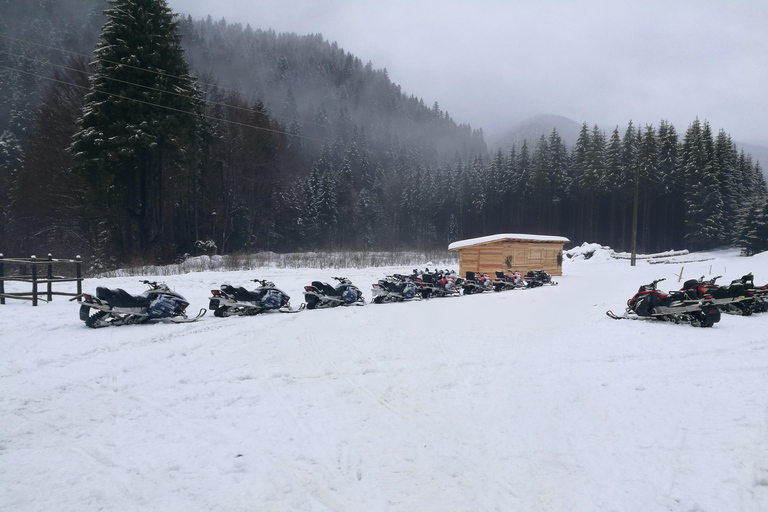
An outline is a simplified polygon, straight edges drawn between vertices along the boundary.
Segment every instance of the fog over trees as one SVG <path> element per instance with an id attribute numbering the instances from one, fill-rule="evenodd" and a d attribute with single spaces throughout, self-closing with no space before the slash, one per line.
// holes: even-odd
<path id="1" fill-rule="evenodd" d="M 319 35 L 283 34 L 220 21 L 176 17 L 162 0 L 37 0 L 22 3 L 0 0 L 4 15 L 0 27 L 0 253 L 15 254 L 50 252 L 64 256 L 83 253 L 105 267 L 133 261 L 168 262 L 187 254 L 334 249 L 393 249 L 440 248 L 455 240 L 502 232 L 564 235 L 576 243 L 596 241 L 620 249 L 630 249 L 635 176 L 639 177 L 638 248 L 647 252 L 684 248 L 696 250 L 736 244 L 753 253 L 767 249 L 768 195 L 760 164 L 738 149 L 727 132 L 697 118 L 680 131 L 662 119 L 657 125 L 617 127 L 609 133 L 585 122 L 573 147 L 566 145 L 557 131 L 489 153 L 482 130 L 455 120 L 435 102 L 430 105 L 391 82 L 385 69 L 379 69 Z"/>

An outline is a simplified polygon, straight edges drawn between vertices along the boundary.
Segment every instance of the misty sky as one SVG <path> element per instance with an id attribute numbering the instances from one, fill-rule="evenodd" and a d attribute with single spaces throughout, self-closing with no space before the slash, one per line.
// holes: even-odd
<path id="1" fill-rule="evenodd" d="M 555 114 L 608 129 L 632 119 L 636 126 L 655 124 L 664 117 L 682 133 L 696 117 L 710 122 L 714 130 L 724 129 L 738 141 L 768 144 L 768 0 L 579 0 L 217 0 L 167 0 L 174 11 L 198 18 L 208 16 L 279 32 L 318 33 L 376 68 L 386 68 L 392 81 L 430 106 L 436 101 L 457 121 L 483 128 L 488 140 L 528 117 L 539 114 Z"/>

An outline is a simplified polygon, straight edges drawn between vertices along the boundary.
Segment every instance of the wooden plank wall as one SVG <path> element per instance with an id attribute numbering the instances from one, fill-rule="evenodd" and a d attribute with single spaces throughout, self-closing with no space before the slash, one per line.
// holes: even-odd
<path id="1" fill-rule="evenodd" d="M 505 261 L 508 255 L 512 257 L 512 270 L 524 273 L 530 270 L 544 270 L 554 276 L 562 276 L 562 268 L 557 265 L 557 256 L 563 249 L 563 243 L 522 242 L 508 241 L 499 241 L 460 249 L 459 274 L 464 277 L 467 271 L 473 271 L 477 273 L 486 273 L 493 275 L 496 270 L 506 270 Z"/>

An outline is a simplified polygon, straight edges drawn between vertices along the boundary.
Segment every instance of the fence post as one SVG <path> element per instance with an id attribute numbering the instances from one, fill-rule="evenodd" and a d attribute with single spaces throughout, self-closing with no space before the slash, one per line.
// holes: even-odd
<path id="1" fill-rule="evenodd" d="M 52 266 L 52 262 L 53 258 L 51 253 L 48 253 L 48 258 L 49 262 L 47 266 L 47 281 L 48 279 L 47 288 L 47 298 L 48 302 L 52 302 L 52 281 L 53 277 Z"/>
<path id="2" fill-rule="evenodd" d="M 5 301 L 4 292 L 5 294 L 4 285 L 4 261 L 3 263 L 4 255 L 0 252 L 0 305 L 4 305 Z"/>
<path id="3" fill-rule="evenodd" d="M 77 288 L 77 292 L 78 296 L 82 295 L 82 285 L 81 256 L 77 254 L 76 259 L 76 268 Z"/>
<path id="4" fill-rule="evenodd" d="M 38 299 L 37 294 L 37 271 L 36 256 L 32 254 L 31 258 L 32 276 L 32 305 L 37 306 Z"/>

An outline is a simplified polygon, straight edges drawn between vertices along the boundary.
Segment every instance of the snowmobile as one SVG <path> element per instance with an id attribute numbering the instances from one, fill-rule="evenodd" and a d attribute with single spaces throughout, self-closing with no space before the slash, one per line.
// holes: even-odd
<path id="1" fill-rule="evenodd" d="M 306 309 L 314 309 L 327 308 L 339 306 L 358 305 L 362 306 L 365 305 L 365 300 L 361 291 L 346 277 L 332 277 L 339 282 L 339 286 L 335 287 L 327 283 L 318 281 L 312 281 L 312 285 L 304 287 L 304 293 L 306 304 Z"/>
<path id="2" fill-rule="evenodd" d="M 768 284 L 760 286 L 756 286 L 754 283 L 754 277 L 752 273 L 750 273 L 743 276 L 739 281 L 745 286 L 747 293 L 751 293 L 754 301 L 750 303 L 753 312 L 757 313 L 768 312 Z"/>
<path id="3" fill-rule="evenodd" d="M 227 317 L 236 315 L 243 316 L 251 316 L 266 312 L 275 310 L 286 313 L 295 313 L 303 310 L 303 305 L 297 310 L 292 308 L 290 304 L 290 296 L 276 287 L 274 283 L 264 280 L 254 279 L 253 281 L 262 285 L 252 292 L 242 287 L 237 287 L 226 284 L 222 285 L 219 290 L 211 290 L 212 296 L 209 300 L 209 307 L 216 317 Z"/>
<path id="4" fill-rule="evenodd" d="M 558 284 L 557 282 L 553 281 L 550 274 L 543 270 L 531 270 L 526 273 L 525 280 L 529 288 L 533 288 L 542 286 L 546 285 L 550 285 L 554 286 Z"/>
<path id="5" fill-rule="evenodd" d="M 422 297 L 416 293 L 419 291 L 420 285 L 412 277 L 399 274 L 394 274 L 378 281 L 372 285 L 372 289 L 373 295 L 372 302 L 378 304 L 390 302 L 402 302 L 408 300 L 419 299 Z"/>
<path id="6" fill-rule="evenodd" d="M 704 327 L 711 327 L 720 320 L 721 313 L 717 305 L 712 303 L 712 298 L 709 294 L 699 298 L 690 290 L 665 293 L 657 289 L 657 284 L 666 279 L 662 278 L 641 286 L 636 294 L 627 301 L 627 307 L 623 316 L 616 315 L 610 310 L 605 313 L 613 319 L 655 319 L 679 323 L 688 323 L 693 326 Z"/>
<path id="7" fill-rule="evenodd" d="M 527 284 L 518 271 L 511 274 L 506 274 L 502 271 L 495 271 L 496 277 L 492 283 L 493 289 L 498 292 L 508 290 L 523 289 L 527 289 Z"/>
<path id="8" fill-rule="evenodd" d="M 492 279 L 486 274 L 482 274 L 478 276 L 475 272 L 467 271 L 466 274 L 466 280 L 463 282 L 462 287 L 464 295 L 479 293 L 484 291 L 488 291 L 492 289 Z"/>
<path id="9" fill-rule="evenodd" d="M 752 314 L 751 304 L 754 300 L 753 293 L 749 292 L 744 284 L 741 280 L 734 280 L 731 285 L 723 286 L 717 285 L 716 281 L 723 276 L 716 276 L 706 281 L 703 275 L 700 279 L 686 281 L 684 288 L 687 291 L 698 291 L 698 295 L 707 294 L 712 297 L 712 303 L 716 304 L 725 313 L 748 316 Z"/>
<path id="10" fill-rule="evenodd" d="M 169 318 L 174 323 L 190 322 L 195 321 L 204 315 L 208 311 L 202 307 L 197 316 L 191 318 L 187 316 L 186 312 L 189 302 L 181 295 L 173 291 L 164 283 L 142 280 L 141 282 L 149 286 L 148 290 L 139 295 L 131 295 L 121 288 L 113 289 L 102 287 L 96 287 L 96 296 L 89 294 L 83 294 L 77 298 L 80 305 L 80 319 L 84 321 L 87 326 L 93 328 L 143 323 L 155 319 Z M 91 314 L 93 308 L 96 312 Z"/>
<path id="11" fill-rule="evenodd" d="M 448 270 L 441 271 L 435 270 L 430 272 L 428 268 L 420 276 L 421 288 L 421 294 L 423 298 L 436 297 L 458 296 L 461 290 L 460 286 L 463 281 L 455 272 Z"/>
<path id="12" fill-rule="evenodd" d="M 753 274 L 747 274 L 741 278 L 732 281 L 730 285 L 724 286 L 717 285 L 716 280 L 723 276 L 717 276 L 706 281 L 703 275 L 698 281 L 699 289 L 713 297 L 713 301 L 725 312 L 730 314 L 747 316 L 756 313 L 768 311 L 768 291 L 767 287 L 755 288 Z"/>

